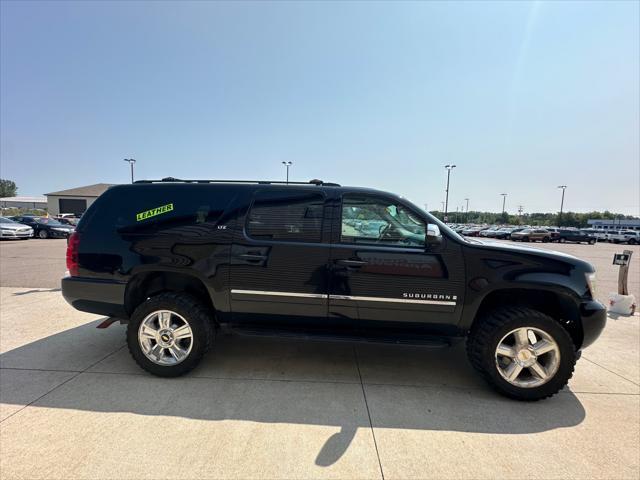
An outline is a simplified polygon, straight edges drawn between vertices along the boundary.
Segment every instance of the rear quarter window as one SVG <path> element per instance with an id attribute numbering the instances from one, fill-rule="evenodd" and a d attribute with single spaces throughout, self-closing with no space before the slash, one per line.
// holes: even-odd
<path id="1" fill-rule="evenodd" d="M 132 185 L 113 187 L 98 198 L 83 216 L 78 227 L 80 231 L 92 231 L 131 233 L 152 233 L 160 229 L 165 230 L 188 224 L 215 223 L 219 220 L 232 198 L 233 193 L 227 185 L 157 184 Z"/>

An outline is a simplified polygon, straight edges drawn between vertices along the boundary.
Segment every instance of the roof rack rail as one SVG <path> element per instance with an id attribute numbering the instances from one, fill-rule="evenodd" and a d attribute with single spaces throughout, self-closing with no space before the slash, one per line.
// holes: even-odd
<path id="1" fill-rule="evenodd" d="M 139 184 L 152 183 L 167 183 L 171 182 L 188 183 L 221 183 L 254 184 L 266 184 L 289 185 L 306 185 L 329 186 L 339 187 L 340 185 L 336 183 L 327 182 L 317 179 L 313 179 L 307 182 L 280 181 L 254 180 L 230 180 L 208 179 L 180 179 L 172 177 L 166 177 L 158 180 L 138 180 L 133 183 Z"/>

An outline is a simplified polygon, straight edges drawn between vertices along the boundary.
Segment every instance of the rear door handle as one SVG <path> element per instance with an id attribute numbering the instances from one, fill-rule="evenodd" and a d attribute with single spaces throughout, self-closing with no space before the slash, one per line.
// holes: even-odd
<path id="1" fill-rule="evenodd" d="M 257 262 L 266 260 L 268 258 L 266 255 L 256 254 L 252 254 L 248 253 L 246 254 L 242 254 L 238 255 L 238 257 L 244 260 L 249 261 L 253 261 Z"/>
<path id="2" fill-rule="evenodd" d="M 359 260 L 340 259 L 335 262 L 337 265 L 349 267 L 354 268 L 358 268 L 363 266 L 367 264 L 368 262 L 360 260 Z"/>

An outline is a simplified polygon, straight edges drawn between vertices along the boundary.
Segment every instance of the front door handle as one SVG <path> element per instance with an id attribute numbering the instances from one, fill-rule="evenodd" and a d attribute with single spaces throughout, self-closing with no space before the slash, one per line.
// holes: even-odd
<path id="1" fill-rule="evenodd" d="M 266 260 L 268 258 L 267 255 L 253 254 L 248 253 L 246 254 L 242 254 L 238 255 L 238 257 L 244 260 L 257 262 Z"/>
<path id="2" fill-rule="evenodd" d="M 367 264 L 368 262 L 360 260 L 359 260 L 340 259 L 335 261 L 336 264 L 342 266 L 354 268 L 358 268 L 363 266 Z"/>

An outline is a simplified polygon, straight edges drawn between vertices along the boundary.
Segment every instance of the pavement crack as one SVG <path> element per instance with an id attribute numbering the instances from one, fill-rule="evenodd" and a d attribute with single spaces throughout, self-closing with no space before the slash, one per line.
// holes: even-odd
<path id="1" fill-rule="evenodd" d="M 384 473 L 382 465 L 378 447 L 374 429 L 373 427 L 371 415 L 366 394 L 365 386 L 363 382 L 360 368 L 359 363 L 356 346 L 354 344 L 353 348 L 354 356 L 359 378 L 364 400 L 369 422 L 374 445 L 379 466 L 380 469 L 381 479 L 384 480 Z"/>
<path id="2" fill-rule="evenodd" d="M 627 378 L 624 376 L 616 372 L 609 369 L 609 368 L 605 367 L 590 359 L 584 356 L 582 358 L 595 365 L 627 381 L 637 386 L 640 386 L 640 384 L 632 380 Z"/>

